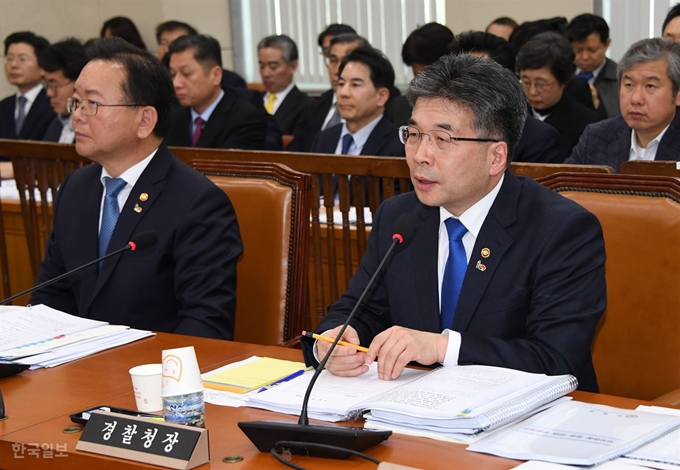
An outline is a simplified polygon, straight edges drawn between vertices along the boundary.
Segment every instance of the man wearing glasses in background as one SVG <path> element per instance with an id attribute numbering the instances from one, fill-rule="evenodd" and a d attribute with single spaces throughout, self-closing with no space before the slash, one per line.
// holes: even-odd
<path id="1" fill-rule="evenodd" d="M 67 105 L 67 99 L 73 95 L 75 82 L 86 63 L 85 50 L 82 44 L 77 39 L 69 39 L 53 44 L 40 54 L 38 59 L 40 67 L 44 71 L 43 80 L 51 106 L 57 115 L 52 121 L 48 127 L 43 138 L 44 141 L 72 144 L 75 140 L 75 136 L 71 122 L 71 117 L 68 112 Z"/>
<path id="2" fill-rule="evenodd" d="M 62 182 L 54 204 L 54 222 L 37 282 L 43 282 L 125 246 L 134 235 L 151 230 L 157 232 L 159 239 L 156 245 L 143 252 L 126 252 L 108 259 L 34 293 L 30 303 L 42 303 L 67 313 L 142 329 L 224 339 L 232 339 L 235 312 L 236 263 L 243 250 L 234 210 L 227 195 L 205 177 L 180 161 L 162 144 L 169 127 L 173 86 L 167 71 L 156 58 L 118 38 L 98 39 L 88 50 L 88 62 L 75 83 L 73 97 L 67 101 L 75 135 L 77 153 L 96 162 L 73 172 Z"/>
<path id="3" fill-rule="evenodd" d="M 484 364 L 546 374 L 574 374 L 582 390 L 594 391 L 598 389 L 590 351 L 596 327 L 606 305 L 604 266 L 605 252 L 601 227 L 596 217 L 575 203 L 526 178 L 516 177 L 507 169 L 523 128 L 526 100 L 522 87 L 513 73 L 491 60 L 464 54 L 445 56 L 412 79 L 406 96 L 414 107 L 409 124 L 399 129 L 415 190 L 386 200 L 376 212 L 367 250 L 345 294 L 332 306 L 315 332 L 335 337 L 391 244 L 394 222 L 406 212 L 416 220 L 413 235 L 396 248 L 341 339 L 370 348 L 365 353 L 346 346 L 336 348 L 326 367 L 332 374 L 354 377 L 366 373 L 370 364 L 377 360 L 378 376 L 384 380 L 396 379 L 411 360 L 426 365 Z M 327 354 L 329 343 L 305 344 L 306 359 L 312 363 Z"/>

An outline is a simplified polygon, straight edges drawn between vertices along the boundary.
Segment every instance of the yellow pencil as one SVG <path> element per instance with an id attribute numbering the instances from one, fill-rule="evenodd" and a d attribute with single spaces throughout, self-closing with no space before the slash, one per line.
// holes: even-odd
<path id="1" fill-rule="evenodd" d="M 303 331 L 301 335 L 308 337 L 327 342 L 332 343 L 335 341 L 335 338 L 332 338 L 313 333 L 305 331 Z M 361 352 L 368 352 L 368 348 L 355 344 L 349 343 L 342 340 L 338 341 L 338 345 L 351 347 Z"/>

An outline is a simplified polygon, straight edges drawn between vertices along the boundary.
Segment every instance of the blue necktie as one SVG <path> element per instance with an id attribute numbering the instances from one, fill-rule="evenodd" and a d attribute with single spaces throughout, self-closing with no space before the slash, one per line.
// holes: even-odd
<path id="1" fill-rule="evenodd" d="M 342 139 L 342 144 L 341 153 L 344 155 L 348 154 L 349 149 L 353 142 L 353 138 L 351 134 L 345 134 Z"/>
<path id="2" fill-rule="evenodd" d="M 99 239 L 99 257 L 105 256 L 115 226 L 120 213 L 117 197 L 120 192 L 126 185 L 126 181 L 120 178 L 115 178 L 105 177 L 106 193 L 102 214 L 102 218 Z"/>
<path id="3" fill-rule="evenodd" d="M 591 79 L 593 78 L 594 74 L 591 72 L 581 72 L 576 75 L 576 78 L 585 82 L 587 82 Z"/>
<path id="4" fill-rule="evenodd" d="M 449 240 L 449 255 L 447 260 L 442 284 L 441 303 L 441 329 L 450 329 L 452 324 L 461 289 L 467 268 L 467 260 L 462 238 L 468 231 L 464 225 L 457 219 L 450 218 L 445 221 Z"/>

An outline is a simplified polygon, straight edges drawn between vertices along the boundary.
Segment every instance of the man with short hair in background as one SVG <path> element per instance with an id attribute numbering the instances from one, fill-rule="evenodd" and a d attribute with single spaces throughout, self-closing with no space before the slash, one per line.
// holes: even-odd
<path id="1" fill-rule="evenodd" d="M 238 100 L 231 91 L 221 88 L 222 68 L 221 49 L 218 41 L 210 36 L 202 35 L 180 37 L 171 43 L 168 54 L 170 71 L 176 96 L 182 106 L 174 111 L 166 143 L 171 146 L 235 149 L 263 149 L 267 130 L 267 115 L 243 100 Z"/>
<path id="2" fill-rule="evenodd" d="M 141 252 L 128 251 L 105 260 L 33 293 L 31 303 L 41 303 L 71 314 L 141 329 L 223 339 L 233 339 L 236 301 L 236 263 L 243 250 L 235 211 L 227 195 L 204 176 L 176 158 L 162 141 L 168 133 L 172 107 L 173 86 L 167 71 L 154 56 L 116 37 L 96 40 L 88 49 L 88 62 L 77 79 L 68 106 L 72 117 L 78 154 L 95 162 L 69 174 L 60 186 L 54 205 L 54 221 L 37 282 L 45 282 L 123 247 L 140 232 L 155 231 L 158 237 L 157 243 Z"/>
<path id="3" fill-rule="evenodd" d="M 47 128 L 55 116 L 42 83 L 42 71 L 38 62 L 38 56 L 49 46 L 49 42 L 44 38 L 28 31 L 12 33 L 4 40 L 5 52 L 5 71 L 8 82 L 17 87 L 18 92 L 0 101 L 0 138 L 32 140 L 42 140 Z"/>
<path id="4" fill-rule="evenodd" d="M 678 160 L 680 155 L 680 114 L 678 110 L 680 103 L 680 43 L 654 38 L 639 41 L 632 45 L 620 60 L 618 67 L 619 94 L 621 115 L 590 125 L 586 128 L 577 145 L 565 163 L 608 165 L 617 171 L 623 162 L 637 160 Z"/>
<path id="5" fill-rule="evenodd" d="M 574 50 L 575 57 L 574 62 L 576 66 L 575 77 L 589 84 L 591 89 L 593 103 L 598 111 L 604 111 L 607 117 L 612 117 L 620 115 L 617 73 L 617 63 L 606 57 L 606 53 L 611 42 L 609 35 L 609 28 L 606 22 L 602 17 L 591 14 L 582 14 L 571 20 L 567 27 L 566 36 Z"/>
<path id="6" fill-rule="evenodd" d="M 71 117 L 68 111 L 67 100 L 73 96 L 75 82 L 87 62 L 84 46 L 76 39 L 72 38 L 52 44 L 39 55 L 39 63 L 44 72 L 44 80 L 51 106 L 57 115 L 49 125 L 44 136 L 43 141 L 73 144 L 75 140 Z"/>
<path id="7" fill-rule="evenodd" d="M 313 99 L 298 89 L 293 80 L 298 67 L 298 50 L 294 41 L 286 35 L 267 36 L 258 43 L 258 59 L 260 75 L 266 91 L 263 95 L 263 103 L 267 112 L 275 118 L 283 135 L 293 135 L 296 124 L 306 107 L 313 103 Z"/>

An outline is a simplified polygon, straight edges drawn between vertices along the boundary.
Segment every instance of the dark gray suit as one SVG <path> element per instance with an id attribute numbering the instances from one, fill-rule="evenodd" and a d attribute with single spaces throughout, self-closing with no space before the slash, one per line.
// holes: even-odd
<path id="1" fill-rule="evenodd" d="M 577 145 L 565 163 L 576 164 L 609 165 L 617 171 L 622 163 L 628 161 L 630 153 L 632 129 L 628 126 L 622 116 L 618 116 L 587 126 Z M 675 161 L 680 160 L 680 113 L 677 108 L 675 117 L 660 142 L 656 155 L 655 160 L 662 160 Z"/>
<path id="2" fill-rule="evenodd" d="M 604 66 L 594 81 L 594 85 L 597 90 L 599 98 L 601 102 L 600 106 L 604 106 L 607 117 L 613 117 L 620 115 L 619 96 L 619 87 L 617 75 L 617 63 L 607 58 Z"/>
<path id="3" fill-rule="evenodd" d="M 274 115 L 282 134 L 287 135 L 293 135 L 298 121 L 305 110 L 314 103 L 314 100 L 295 86 L 291 90 L 286 96 L 277 109 Z"/>
<path id="4" fill-rule="evenodd" d="M 465 276 L 451 328 L 461 334 L 459 364 L 484 364 L 546 374 L 573 374 L 578 378 L 580 390 L 598 391 L 590 350 L 598 322 L 606 306 L 605 253 L 602 229 L 596 217 L 577 204 L 527 178 L 519 178 L 506 171 L 504 181 L 478 235 Z M 322 332 L 343 323 L 392 242 L 393 226 L 399 216 L 408 212 L 414 214 L 417 222 L 413 235 L 396 248 L 351 323 L 358 333 L 362 345 L 368 346 L 377 334 L 395 325 L 427 332 L 440 333 L 438 282 L 438 232 L 440 224 L 440 208 L 422 205 L 413 191 L 386 200 L 377 211 L 370 234 L 368 248 L 354 277 L 350 280 L 347 292 L 333 305 L 315 331 Z M 306 359 L 310 362 L 309 344 L 305 342 Z M 480 255 L 483 249 L 490 250 L 487 259 Z M 478 261 L 486 266 L 484 270 L 476 268 Z"/>

